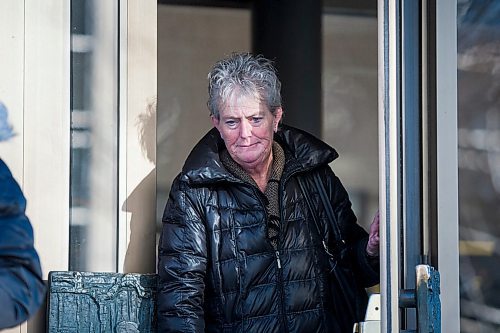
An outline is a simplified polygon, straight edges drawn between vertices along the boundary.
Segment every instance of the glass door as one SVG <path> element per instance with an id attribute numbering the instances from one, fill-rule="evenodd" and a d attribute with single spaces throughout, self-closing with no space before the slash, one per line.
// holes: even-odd
<path id="1" fill-rule="evenodd" d="M 479 1 L 463 0 L 458 2 L 457 22 L 458 109 L 458 160 L 459 182 L 460 252 L 460 290 L 461 332 L 488 333 L 498 332 L 500 328 L 500 273 L 496 266 L 500 259 L 500 85 L 500 3 L 496 1 Z"/>
<path id="2" fill-rule="evenodd" d="M 457 114 L 456 29 L 457 9 L 455 1 L 439 1 L 379 0 L 379 129 L 381 236 L 381 276 L 382 332 L 412 332 L 428 328 L 434 331 L 459 332 L 458 261 L 458 182 L 457 151 Z"/>

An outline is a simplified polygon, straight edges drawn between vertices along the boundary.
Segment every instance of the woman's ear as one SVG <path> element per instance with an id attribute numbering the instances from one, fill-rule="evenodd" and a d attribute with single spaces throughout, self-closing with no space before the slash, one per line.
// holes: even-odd
<path id="1" fill-rule="evenodd" d="M 278 126 L 282 118 L 283 112 L 282 107 L 277 107 L 274 114 L 274 119 L 273 123 L 274 129 L 273 127 L 274 132 L 277 132 Z"/>
<path id="2" fill-rule="evenodd" d="M 219 129 L 220 119 L 216 118 L 218 117 L 212 116 L 211 117 L 211 121 L 214 127 L 217 128 L 218 131 L 222 139 L 224 140 L 224 138 L 223 138 L 221 130 Z"/>
<path id="3" fill-rule="evenodd" d="M 214 127 L 216 127 L 218 129 L 220 121 L 218 118 L 212 115 L 211 117 L 211 121 Z"/>

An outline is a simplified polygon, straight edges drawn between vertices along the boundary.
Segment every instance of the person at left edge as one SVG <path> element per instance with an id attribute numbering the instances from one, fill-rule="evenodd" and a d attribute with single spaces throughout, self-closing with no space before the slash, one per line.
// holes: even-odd
<path id="1" fill-rule="evenodd" d="M 28 218 L 25 214 L 26 200 L 19 185 L 14 179 L 9 169 L 0 157 L 0 308 L 0 329 L 16 326 L 29 319 L 39 308 L 45 297 L 45 287 L 42 277 L 42 273 L 38 255 L 34 247 L 33 230 Z M 0 142 L 5 141 L 13 136 L 12 129 L 7 120 L 7 111 L 4 105 L 0 102 Z"/>

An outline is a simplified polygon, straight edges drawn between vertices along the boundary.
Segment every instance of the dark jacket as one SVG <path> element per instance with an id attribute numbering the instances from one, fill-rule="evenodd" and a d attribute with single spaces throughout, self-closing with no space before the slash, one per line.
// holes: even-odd
<path id="1" fill-rule="evenodd" d="M 285 151 L 285 166 L 280 183 L 281 229 L 278 251 L 274 250 L 266 235 L 266 198 L 258 188 L 243 182 L 228 172 L 219 159 L 219 151 L 226 148 L 217 131 L 213 129 L 196 145 L 187 159 L 182 171 L 174 180 L 163 218 L 163 227 L 159 247 L 159 266 L 160 284 L 158 300 L 158 332 L 339 332 L 331 308 L 326 254 L 321 245 L 321 240 L 297 181 L 307 173 L 319 173 L 327 190 L 344 236 L 350 246 L 354 268 L 360 280 L 367 286 L 378 282 L 378 274 L 370 266 L 365 255 L 367 233 L 358 225 L 345 189 L 327 164 L 338 156 L 334 149 L 303 131 L 283 126 L 274 137 Z M 319 216 L 325 217 L 315 188 L 309 185 L 307 190 L 317 207 Z M 326 225 L 322 231 L 328 242 L 334 242 Z"/>
<path id="2" fill-rule="evenodd" d="M 33 245 L 33 231 L 29 221 L 25 214 L 26 201 L 19 186 L 13 178 L 6 164 L 0 158 L 0 307 L 0 328 L 12 327 L 27 320 L 30 315 L 34 314 L 44 299 L 45 293 L 45 288 L 42 277 L 39 259 Z"/>

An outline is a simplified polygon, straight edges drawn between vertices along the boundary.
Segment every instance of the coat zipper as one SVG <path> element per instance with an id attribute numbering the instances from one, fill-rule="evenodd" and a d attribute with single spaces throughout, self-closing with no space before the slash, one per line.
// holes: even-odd
<path id="1" fill-rule="evenodd" d="M 287 328 L 285 318 L 285 309 L 284 292 L 282 274 L 282 268 L 279 249 L 275 250 L 276 261 L 278 270 L 277 271 L 277 283 L 278 291 L 280 295 L 280 299 L 281 307 L 280 305 L 281 324 L 283 331 L 287 331 Z M 279 201 L 280 207 L 280 233 L 278 239 L 278 243 L 277 248 L 280 249 L 283 237 L 283 233 L 284 213 L 282 208 L 282 201 L 283 199 L 282 194 L 285 188 L 285 184 L 290 178 L 296 174 L 302 172 L 298 170 L 294 170 L 285 177 L 282 177 L 282 181 L 280 181 Z M 260 193 L 256 193 L 257 197 L 261 204 L 264 208 L 266 219 L 266 224 L 268 218 L 267 211 L 260 197 Z M 301 170 L 305 172 L 310 170 L 309 169 L 305 170 Z"/>
<path id="2" fill-rule="evenodd" d="M 276 250 L 275 252 L 277 263 L 278 270 L 277 273 L 277 279 L 278 291 L 280 295 L 280 302 L 281 304 L 280 309 L 281 319 L 282 331 L 288 331 L 286 323 L 285 308 L 284 292 L 282 274 L 282 268 L 279 250 Z M 279 198 L 280 210 L 280 233 L 278 239 L 278 248 L 280 250 L 284 235 L 283 234 L 284 212 L 282 208 L 282 203 L 283 199 L 282 194 L 285 189 L 285 184 L 290 178 L 296 174 L 309 171 L 309 169 L 305 170 L 299 170 L 297 169 L 290 172 L 286 176 L 282 175 L 282 179 L 280 182 Z"/>
<path id="3" fill-rule="evenodd" d="M 275 251 L 277 262 L 278 268 L 280 271 L 282 267 L 281 266 L 281 261 L 279 255 L 280 257 L 280 255 L 279 251 Z"/>
<path id="4" fill-rule="evenodd" d="M 285 318 L 285 312 L 284 291 L 283 286 L 282 269 L 280 257 L 280 253 L 277 249 L 275 252 L 277 265 L 278 269 L 277 270 L 277 287 L 279 295 L 280 301 L 280 306 L 279 310 L 281 326 L 282 327 L 280 331 L 285 332 L 287 331 L 287 328 Z"/>
<path id="5" fill-rule="evenodd" d="M 282 269 L 281 263 L 280 254 L 279 250 L 276 250 L 277 266 L 278 266 L 277 275 L 277 279 L 278 291 L 280 295 L 280 302 L 281 304 L 280 309 L 282 330 L 286 332 L 287 330 L 285 311 L 284 288 L 283 284 Z M 280 249 L 283 242 L 283 233 L 284 229 L 283 226 L 284 220 L 283 203 L 282 205 L 283 198 L 282 194 L 284 190 L 284 182 L 280 182 L 279 199 L 279 204 L 280 218 L 278 242 L 277 248 Z"/>

